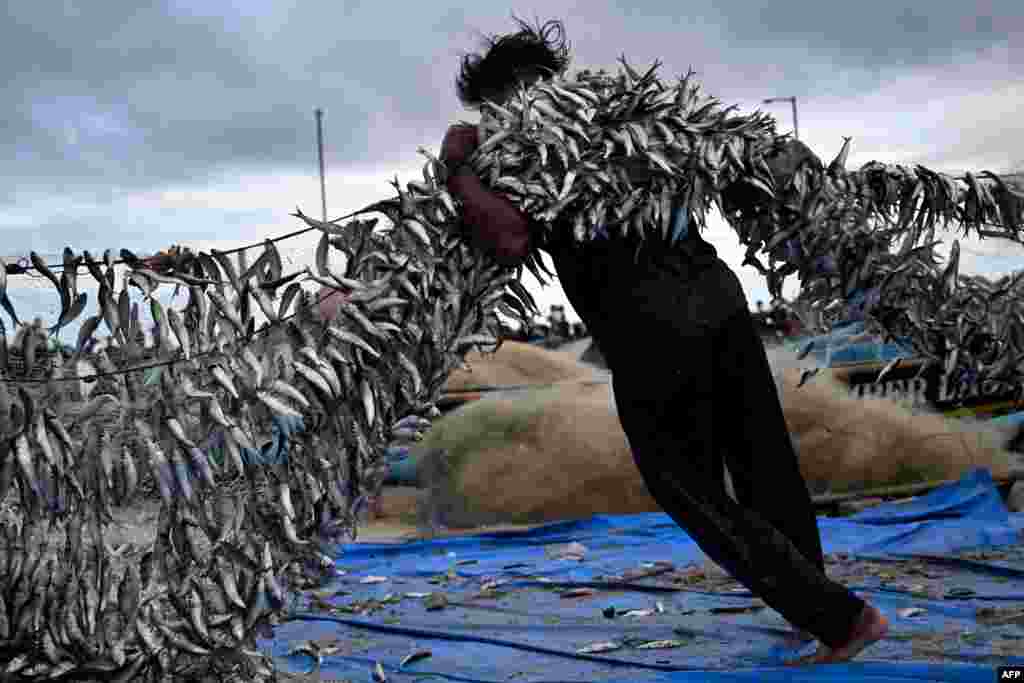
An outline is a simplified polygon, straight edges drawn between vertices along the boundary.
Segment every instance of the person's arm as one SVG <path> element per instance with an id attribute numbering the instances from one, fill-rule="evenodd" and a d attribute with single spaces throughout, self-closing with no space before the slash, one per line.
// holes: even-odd
<path id="1" fill-rule="evenodd" d="M 510 201 L 486 188 L 469 166 L 462 165 L 448 181 L 448 189 L 462 202 L 464 221 L 470 230 L 470 241 L 478 248 L 493 255 L 501 265 L 516 265 L 528 255 L 530 246 L 530 223 L 528 217 L 516 208 Z"/>

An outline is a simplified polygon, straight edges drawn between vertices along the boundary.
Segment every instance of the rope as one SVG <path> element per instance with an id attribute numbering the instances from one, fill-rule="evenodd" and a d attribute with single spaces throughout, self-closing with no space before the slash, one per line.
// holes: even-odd
<path id="1" fill-rule="evenodd" d="M 224 251 L 222 253 L 230 255 L 254 248 L 262 246 L 267 242 L 276 243 L 287 240 L 317 229 L 313 227 L 307 227 L 274 238 Z M 16 263 L 6 265 L 7 275 L 28 275 L 34 277 L 43 277 L 29 272 L 34 269 L 27 258 L 21 256 Z M 367 212 L 368 207 L 334 219 L 328 223 L 333 223 Z M 62 270 L 66 267 L 62 264 L 46 264 L 52 270 Z M 127 263 L 122 259 L 114 260 L 112 265 L 119 265 Z M 82 264 L 79 268 L 85 268 Z"/>

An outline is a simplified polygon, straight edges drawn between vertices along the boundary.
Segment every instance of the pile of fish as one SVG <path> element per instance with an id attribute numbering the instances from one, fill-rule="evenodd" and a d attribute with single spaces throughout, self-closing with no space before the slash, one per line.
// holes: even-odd
<path id="1" fill-rule="evenodd" d="M 852 314 L 865 317 L 872 331 L 903 340 L 922 355 L 942 365 L 949 381 L 959 384 L 981 381 L 1020 384 L 1019 362 L 1024 351 L 1024 319 L 1018 309 L 1020 276 L 989 286 L 976 279 L 959 278 L 959 245 L 955 242 L 945 266 L 935 255 L 935 227 L 957 224 L 968 234 L 1019 241 L 1024 221 L 1024 188 L 988 171 L 957 178 L 919 166 L 909 167 L 872 162 L 855 171 L 845 169 L 850 139 L 827 167 L 813 155 L 790 172 L 776 174 L 774 161 L 785 155 L 792 142 L 776 133 L 774 119 L 759 112 L 742 116 L 701 93 L 691 71 L 670 87 L 657 78 L 658 62 L 641 75 L 624 60 L 617 77 L 600 70 L 524 86 L 504 104 L 484 103 L 478 129 L 481 143 L 470 163 L 487 185 L 505 195 L 542 226 L 538 247 L 558 231 L 568 231 L 580 242 L 605 232 L 612 238 L 631 235 L 670 247 L 677 238 L 670 219 L 673 202 L 679 200 L 703 229 L 709 208 L 717 205 L 747 248 L 745 261 L 765 277 L 772 295 L 780 298 L 785 277 L 796 274 L 802 282 L 801 300 L 819 312 L 826 326 Z M 541 261 L 535 252 L 526 263 L 535 272 Z"/>
<path id="2" fill-rule="evenodd" d="M 17 515 L 0 542 L 0 676 L 7 680 L 158 680 L 210 671 L 241 680 L 256 679 L 255 635 L 287 614 L 290 594 L 333 576 L 337 542 L 356 535 L 356 514 L 377 482 L 386 445 L 424 430 L 448 374 L 472 351 L 498 347 L 501 325 L 497 310 L 523 322 L 538 311 L 516 273 L 471 250 L 457 235 L 458 209 L 436 178 L 439 162 L 429 159 L 419 182 L 354 215 L 380 214 L 384 217 L 322 223 L 295 213 L 322 234 L 311 269 L 285 274 L 276 246 L 269 240 L 254 261 L 217 252 L 192 254 L 179 264 L 157 270 L 123 249 L 120 267 L 109 250 L 99 259 L 65 249 L 63 267 L 52 268 L 32 253 L 33 269 L 52 282 L 63 303 L 53 332 L 84 314 L 90 298 L 78 288 L 78 272 L 88 272 L 99 285 L 94 314 L 83 321 L 75 355 L 39 382 L 28 376 L 39 352 L 39 335 L 22 334 L 23 348 L 9 350 L 4 319 L 0 314 L 0 498 L 14 497 Z M 114 521 L 113 509 L 131 498 L 145 475 L 155 480 L 162 501 L 156 538 L 137 561 L 119 569 L 105 537 Z M 109 336 L 108 349 L 95 357 L 102 384 L 83 406 L 62 401 L 61 382 L 74 380 L 78 360 L 101 330 Z M 300 417 L 303 428 L 290 435 L 286 455 L 266 462 L 247 457 L 274 416 Z M 309 288 L 321 284 L 346 293 L 338 318 L 324 324 Z M 216 484 L 227 468 L 250 484 L 246 496 L 217 495 Z M 183 309 L 163 307 L 154 293 L 162 286 L 189 293 Z M 219 465 L 200 447 L 214 431 L 222 432 L 225 457 Z M 0 303 L 16 326 L 22 325 L 7 295 L 7 266 L 0 262 Z M 163 364 L 157 392 L 141 390 L 143 368 Z M 151 339 L 141 333 L 139 305 L 149 306 L 156 326 Z M 22 355 L 24 371 L 10 357 Z"/>

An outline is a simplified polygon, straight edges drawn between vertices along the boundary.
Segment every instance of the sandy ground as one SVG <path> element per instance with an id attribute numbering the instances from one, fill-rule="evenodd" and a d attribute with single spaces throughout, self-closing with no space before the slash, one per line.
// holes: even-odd
<path id="1" fill-rule="evenodd" d="M 500 524 L 482 525 L 461 529 L 443 529 L 432 533 L 419 528 L 415 520 L 418 512 L 418 500 L 424 495 L 420 489 L 409 487 L 389 487 L 384 489 L 382 500 L 382 517 L 369 520 L 360 527 L 356 543 L 401 543 L 418 540 L 448 538 L 484 533 L 521 530 L 529 529 L 537 525 L 525 524 Z"/>

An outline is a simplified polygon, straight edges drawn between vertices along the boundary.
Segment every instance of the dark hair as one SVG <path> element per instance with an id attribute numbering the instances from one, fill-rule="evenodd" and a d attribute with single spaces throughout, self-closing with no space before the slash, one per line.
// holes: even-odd
<path id="1" fill-rule="evenodd" d="M 537 73 L 543 78 L 549 78 L 564 73 L 569 63 L 569 49 L 564 37 L 564 27 L 561 22 L 552 20 L 534 28 L 512 16 L 521 29 L 518 33 L 483 38 L 486 49 L 484 55 L 468 54 L 462 58 L 460 74 L 456 79 L 456 91 L 461 102 L 468 108 L 476 108 L 486 100 L 499 94 L 518 83 L 523 78 Z"/>

